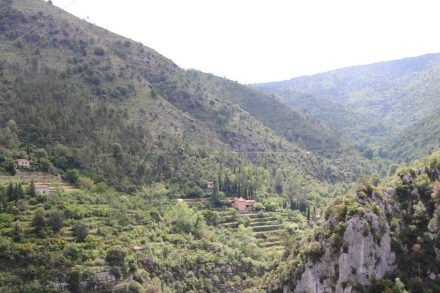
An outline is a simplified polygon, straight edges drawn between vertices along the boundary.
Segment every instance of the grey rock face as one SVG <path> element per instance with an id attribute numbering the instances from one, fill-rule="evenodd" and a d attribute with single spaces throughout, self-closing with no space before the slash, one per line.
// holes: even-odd
<path id="1" fill-rule="evenodd" d="M 331 241 L 326 238 L 321 244 L 325 249 L 324 255 L 316 262 L 308 261 L 305 270 L 296 284 L 293 292 L 300 293 L 311 293 L 338 292 L 344 293 L 353 292 L 353 286 L 357 284 L 364 285 L 370 285 L 372 279 L 379 279 L 395 270 L 395 255 L 391 248 L 390 228 L 385 218 L 385 210 L 392 209 L 373 195 L 374 199 L 366 199 L 374 202 L 377 206 L 379 211 L 379 216 L 372 212 L 369 212 L 362 216 L 354 216 L 346 222 L 346 227 L 343 237 L 343 244 L 339 252 L 332 251 L 331 246 Z M 335 221 L 330 218 L 329 221 Z"/>
<path id="2" fill-rule="evenodd" d="M 411 173 L 408 173 L 403 175 L 402 174 L 401 179 L 404 181 L 402 182 L 409 183 L 413 180 L 413 177 Z"/>

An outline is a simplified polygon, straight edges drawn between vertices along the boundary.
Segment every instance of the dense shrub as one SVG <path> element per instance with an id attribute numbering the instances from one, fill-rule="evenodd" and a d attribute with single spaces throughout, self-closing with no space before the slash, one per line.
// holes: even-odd
<path id="1" fill-rule="evenodd" d="M 84 225 L 86 224 L 80 222 L 76 222 L 72 228 L 73 235 L 75 238 L 77 242 L 83 242 L 88 235 L 89 230 L 88 229 L 87 225 Z"/>
<path id="2" fill-rule="evenodd" d="M 44 209 L 42 208 L 38 208 L 34 211 L 34 215 L 32 219 L 32 225 L 35 229 L 37 232 L 41 231 L 45 229 L 47 225 L 46 214 Z"/>
<path id="3" fill-rule="evenodd" d="M 63 225 L 63 219 L 61 215 L 57 212 L 51 212 L 48 217 L 47 225 L 55 232 L 57 233 L 58 232 L 62 229 Z"/>
<path id="4" fill-rule="evenodd" d="M 106 262 L 111 266 L 116 266 L 123 267 L 125 263 L 125 258 L 126 254 L 122 249 L 118 248 L 113 248 L 108 251 L 107 252 L 105 258 Z"/>

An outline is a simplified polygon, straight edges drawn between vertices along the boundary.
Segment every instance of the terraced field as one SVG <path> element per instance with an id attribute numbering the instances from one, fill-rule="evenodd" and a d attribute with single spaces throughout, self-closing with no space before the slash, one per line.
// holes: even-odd
<path id="1" fill-rule="evenodd" d="M 0 175 L 0 184 L 6 185 L 10 182 L 17 183 L 29 184 L 33 180 L 36 185 L 41 184 L 48 184 L 50 192 L 53 192 L 59 190 L 67 192 L 72 192 L 80 190 L 69 183 L 63 180 L 59 177 L 48 173 L 40 172 L 25 172 L 18 169 L 15 176 L 5 175 Z"/>
<path id="2" fill-rule="evenodd" d="M 216 212 L 220 219 L 220 226 L 226 228 L 237 229 L 240 224 L 244 226 L 252 229 L 252 234 L 258 241 L 259 246 L 265 248 L 269 251 L 282 253 L 286 247 L 286 235 L 289 234 L 288 229 L 292 233 L 299 235 L 306 230 L 310 228 L 305 217 L 297 212 L 295 216 L 291 215 L 296 213 L 290 210 L 285 210 L 273 212 L 260 212 L 240 213 L 233 208 L 211 208 L 209 198 L 185 198 L 177 200 L 180 202 L 185 202 L 192 208 L 198 210 L 208 209 Z"/>
<path id="3" fill-rule="evenodd" d="M 285 224 L 281 212 L 265 212 L 241 214 L 236 217 L 229 215 L 231 211 L 220 212 L 224 222 L 221 225 L 226 228 L 237 228 L 242 223 L 244 226 L 252 228 L 253 236 L 259 240 L 258 242 L 260 246 L 272 251 L 277 251 L 281 252 L 285 249 L 282 239 L 282 235 L 285 230 Z"/>
<path id="4" fill-rule="evenodd" d="M 232 208 L 211 208 L 209 198 L 185 198 L 183 199 L 178 199 L 179 202 L 184 202 L 194 209 L 198 210 L 209 209 L 217 212 L 220 219 L 220 227 L 236 229 L 241 224 L 252 229 L 252 234 L 258 241 L 259 246 L 275 252 L 283 252 L 285 248 L 285 241 L 283 235 L 288 234 L 288 228 L 292 229 L 292 227 L 297 230 L 293 232 L 295 233 L 309 228 L 304 216 L 300 216 L 292 217 L 292 211 L 288 210 L 273 212 L 253 212 L 240 214 L 239 212 Z"/>

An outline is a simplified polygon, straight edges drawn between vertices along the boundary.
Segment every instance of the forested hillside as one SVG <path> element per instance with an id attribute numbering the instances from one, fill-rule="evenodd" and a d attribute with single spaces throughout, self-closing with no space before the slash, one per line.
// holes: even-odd
<path id="1" fill-rule="evenodd" d="M 382 152 L 389 152 L 384 155 L 395 158 L 403 158 L 408 161 L 417 159 L 422 157 L 426 154 L 431 153 L 439 148 L 440 142 L 440 118 L 436 110 L 435 110 L 430 114 L 411 125 L 403 129 L 391 138 L 387 139 L 382 149 Z"/>
<path id="2" fill-rule="evenodd" d="M 270 94 L 274 94 L 296 109 L 306 109 L 309 114 L 351 138 L 360 139 L 362 144 L 367 144 L 375 151 L 378 156 L 401 160 L 410 160 L 416 158 L 414 153 L 409 156 L 410 152 L 389 150 L 389 146 L 406 143 L 398 137 L 408 137 L 415 127 L 421 131 L 417 139 L 421 144 L 421 148 L 417 151 L 417 155 L 427 155 L 432 148 L 438 148 L 438 144 L 429 131 L 425 131 L 419 127 L 422 123 L 431 129 L 440 127 L 434 120 L 428 122 L 429 118 L 438 106 L 440 94 L 439 80 L 440 54 L 429 54 L 427 55 L 380 63 L 346 68 L 310 76 L 296 78 L 286 81 L 254 85 L 254 87 Z"/>
<path id="3" fill-rule="evenodd" d="M 0 292 L 246 292 L 275 291 L 280 292 L 327 291 L 396 292 L 407 289 L 413 292 L 436 292 L 439 286 L 438 253 L 440 156 L 436 154 L 409 167 L 395 165 L 399 161 L 412 161 L 436 150 L 439 146 L 440 122 L 438 118 L 440 53 L 365 66 L 358 66 L 281 82 L 248 86 L 196 70 L 185 70 L 149 47 L 79 19 L 43 0 L 0 0 Z"/>
<path id="4" fill-rule="evenodd" d="M 78 19 L 45 1 L 34 0 L 0 1 L 0 292 L 13 292 L 240 292 L 260 287 L 260 278 L 277 263 L 287 246 L 307 231 L 331 199 L 349 189 L 357 173 L 370 173 L 374 164 L 364 158 L 336 132 L 313 119 L 287 107 L 272 97 L 240 84 L 193 70 L 182 70 L 171 61 L 148 47 Z M 241 215 L 229 206 L 233 196 L 258 201 L 248 214 Z M 27 167 L 19 166 L 20 160 L 29 163 Z M 36 188 L 48 188 L 48 194 Z"/>
<path id="5" fill-rule="evenodd" d="M 205 181 L 219 173 L 220 165 L 235 176 L 243 169 L 237 166 L 248 164 L 264 165 L 272 174 L 286 166 L 281 179 L 286 183 L 292 175 L 308 182 L 326 181 L 331 182 L 352 180 L 355 174 L 369 172 L 371 166 L 333 131 L 308 117 L 285 107 L 272 97 L 233 82 L 195 71 L 185 71 L 153 50 L 76 18 L 44 1 L 2 1 L 0 27 L 2 44 L 1 67 L 0 123 L 5 129 L 7 120 L 17 123 L 18 146 L 30 154 L 34 149 L 43 148 L 47 152 L 50 163 L 58 170 L 79 169 L 97 182 L 104 181 L 120 190 L 133 191 L 143 185 L 159 181 L 165 181 L 183 188 L 203 187 Z"/>

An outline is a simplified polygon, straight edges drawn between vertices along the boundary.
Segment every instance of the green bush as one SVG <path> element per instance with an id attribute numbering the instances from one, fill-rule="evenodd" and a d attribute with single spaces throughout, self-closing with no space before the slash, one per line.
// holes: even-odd
<path id="1" fill-rule="evenodd" d="M 63 225 L 63 219 L 61 215 L 57 212 L 51 212 L 48 217 L 47 225 L 56 233 L 58 232 L 62 229 Z"/>
<path id="2" fill-rule="evenodd" d="M 76 222 L 72 228 L 73 235 L 75 238 L 77 242 L 83 242 L 86 238 L 88 235 L 89 230 L 88 229 L 87 225 L 84 225 L 86 224 L 80 222 Z"/>
<path id="3" fill-rule="evenodd" d="M 257 202 L 253 207 L 253 210 L 256 211 L 263 211 L 265 210 L 265 206 L 261 203 Z"/>
<path id="4" fill-rule="evenodd" d="M 126 253 L 120 248 L 113 248 L 108 251 L 107 252 L 105 258 L 106 262 L 111 266 L 115 266 L 122 267 L 125 265 L 125 259 Z"/>
<path id="5" fill-rule="evenodd" d="M 37 232 L 41 231 L 45 229 L 47 225 L 46 216 L 45 210 L 42 208 L 37 208 L 34 212 L 34 216 L 33 216 L 31 225 L 34 227 Z"/>
<path id="6" fill-rule="evenodd" d="M 318 261 L 323 254 L 324 252 L 320 243 L 321 242 L 315 241 L 313 241 L 309 243 L 306 249 L 306 256 L 307 254 L 310 258 L 312 262 L 314 262 Z"/>
<path id="7" fill-rule="evenodd" d="M 112 293 L 143 293 L 147 292 L 142 286 L 141 284 L 133 280 L 129 280 L 131 281 L 124 281 L 118 284 L 113 288 Z"/>
<path id="8" fill-rule="evenodd" d="M 80 175 L 79 170 L 75 169 L 69 169 L 65 174 L 64 178 L 72 184 L 76 185 L 78 182 Z"/>
<path id="9" fill-rule="evenodd" d="M 6 159 L 2 164 L 2 168 L 3 166 L 4 170 L 10 173 L 10 175 L 14 175 L 16 174 L 16 170 L 15 163 L 10 159 Z"/>
<path id="10" fill-rule="evenodd" d="M 202 213 L 205 220 L 208 225 L 215 226 L 219 224 L 220 222 L 220 218 L 216 212 L 209 210 L 204 210 Z"/>

